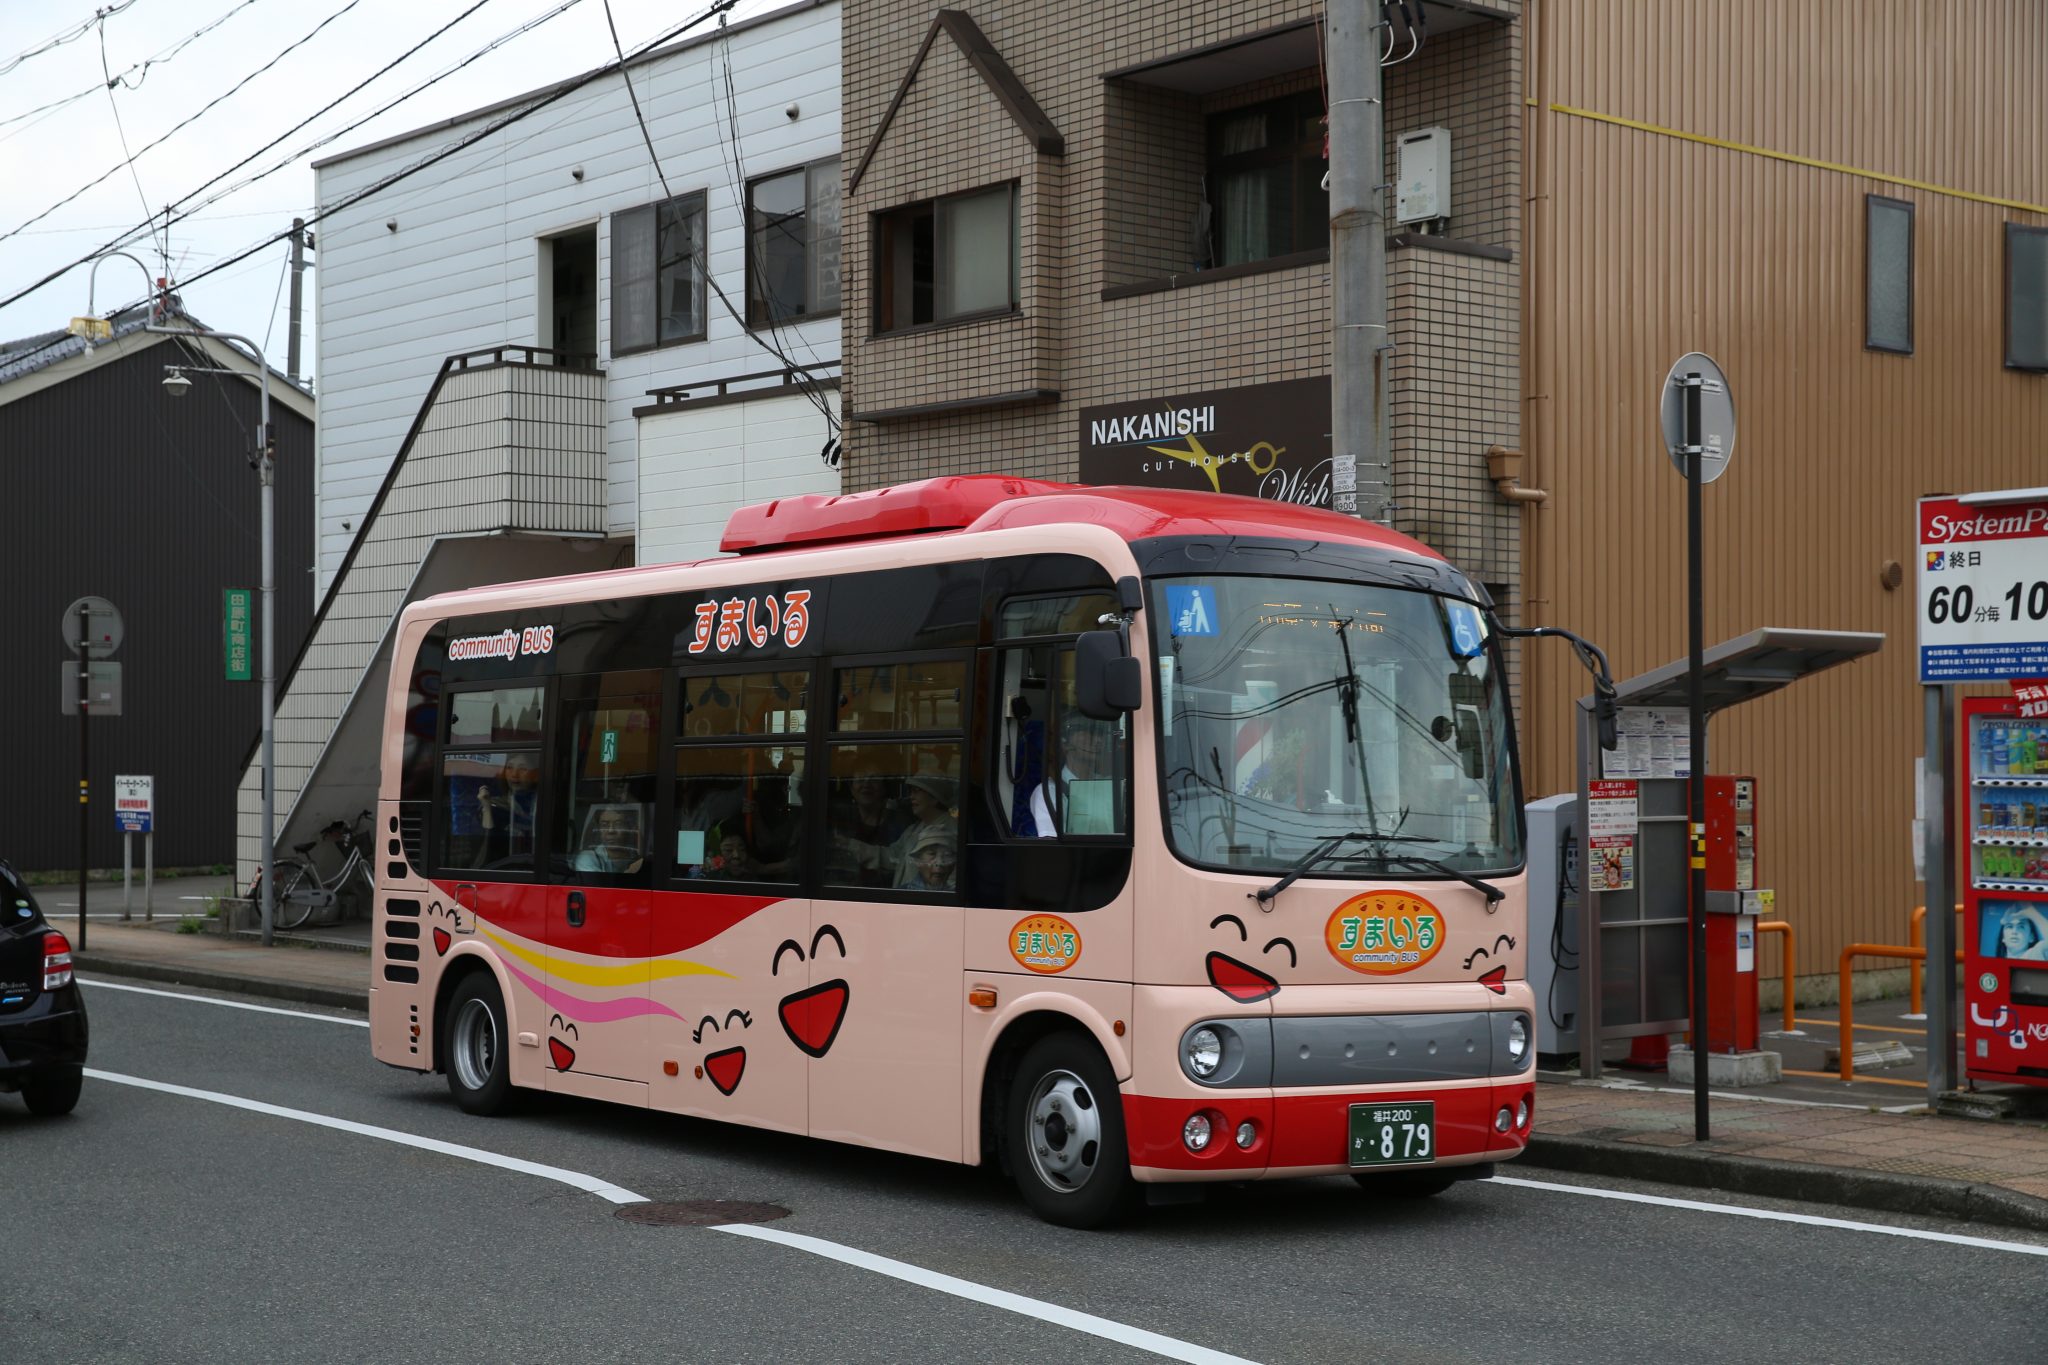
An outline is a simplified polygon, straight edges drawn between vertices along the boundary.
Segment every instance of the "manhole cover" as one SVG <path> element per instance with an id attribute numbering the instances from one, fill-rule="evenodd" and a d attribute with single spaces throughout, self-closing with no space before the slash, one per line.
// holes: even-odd
<path id="1" fill-rule="evenodd" d="M 736 1223 L 762 1223 L 788 1217 L 790 1210 L 771 1203 L 707 1199 L 678 1202 L 644 1202 L 620 1206 L 615 1215 L 618 1219 L 639 1224 L 655 1226 L 711 1226 Z"/>

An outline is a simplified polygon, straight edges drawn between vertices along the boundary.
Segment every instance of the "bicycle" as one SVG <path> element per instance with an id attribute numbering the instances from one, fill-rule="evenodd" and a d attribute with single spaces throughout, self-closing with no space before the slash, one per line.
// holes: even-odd
<path id="1" fill-rule="evenodd" d="M 294 846 L 294 856 L 276 859 L 271 868 L 275 888 L 274 929 L 289 930 L 304 926 L 317 912 L 323 915 L 322 923 L 335 923 L 349 916 L 344 906 L 328 919 L 325 913 L 341 906 L 344 893 L 355 889 L 366 906 L 374 890 L 368 835 L 372 812 L 363 810 L 352 827 L 339 819 L 325 828 L 317 839 Z M 336 843 L 347 849 L 346 857 L 331 879 L 323 876 L 309 854 L 323 840 Z M 261 903 L 262 876 L 260 872 L 249 893 L 252 902 Z"/>

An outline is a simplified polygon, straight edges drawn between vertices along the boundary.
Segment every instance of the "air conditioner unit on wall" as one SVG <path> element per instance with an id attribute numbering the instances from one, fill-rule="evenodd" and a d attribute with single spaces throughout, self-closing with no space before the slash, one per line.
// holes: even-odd
<path id="1" fill-rule="evenodd" d="M 1440 230 L 1451 211 L 1451 140 L 1448 128 L 1432 127 L 1397 136 L 1396 173 L 1396 219 L 1403 225 L 1426 225 L 1426 230 Z"/>

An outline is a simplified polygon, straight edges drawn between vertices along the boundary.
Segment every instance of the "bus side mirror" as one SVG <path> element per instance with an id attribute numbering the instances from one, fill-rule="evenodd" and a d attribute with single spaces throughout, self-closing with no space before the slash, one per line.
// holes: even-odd
<path id="1" fill-rule="evenodd" d="M 1142 671 L 1138 660 L 1125 654 L 1118 634 L 1107 631 L 1083 633 L 1076 641 L 1075 707 L 1084 715 L 1096 720 L 1112 720 L 1139 709 L 1142 697 Z"/>

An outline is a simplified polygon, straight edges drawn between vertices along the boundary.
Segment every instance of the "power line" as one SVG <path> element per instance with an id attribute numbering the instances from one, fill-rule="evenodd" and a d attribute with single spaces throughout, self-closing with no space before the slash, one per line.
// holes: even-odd
<path id="1" fill-rule="evenodd" d="M 514 39 L 546 23 L 578 4 L 582 0 L 563 0 L 555 8 L 499 36 L 441 72 L 356 121 L 316 139 L 263 170 L 226 187 L 196 205 L 168 217 L 165 227 L 192 217 L 225 198 L 291 166 L 313 152 L 391 110 Z M 56 269 L 25 288 L 0 301 L 2 309 L 35 292 L 79 266 L 89 263 L 111 250 L 127 245 L 137 233 L 153 230 L 153 224 L 147 221 L 116 235 L 80 257 Z M 261 240 L 250 252 L 288 236 L 289 232 Z M 192 191 L 174 202 L 181 205 L 200 191 Z"/>
<path id="2" fill-rule="evenodd" d="M 0 66 L 0 75 L 5 75 L 32 58 L 82 37 L 105 19 L 121 13 L 134 4 L 136 0 L 122 0 L 96 12 L 94 17 L 66 29 L 37 45 L 18 54 Z"/>
<path id="3" fill-rule="evenodd" d="M 122 150 L 147 218 L 154 219 L 147 195 L 143 189 L 134 162 L 134 157 L 129 151 L 114 89 L 115 82 L 108 74 L 106 90 Z M 103 74 L 109 73 L 105 42 L 105 13 L 102 12 L 98 26 L 99 51 Z M 168 254 L 167 228 L 164 255 Z"/>
<path id="4" fill-rule="evenodd" d="M 172 45 L 140 63 L 131 65 L 118 75 L 107 76 L 106 84 L 119 83 L 125 89 L 133 90 L 141 87 L 151 66 L 167 63 L 186 47 L 258 0 L 240 0 L 233 7 Z M 95 84 L 76 93 L 12 116 L 0 119 L 1 127 L 63 107 L 96 93 L 103 86 Z M 131 85 L 128 79 L 131 75 L 137 77 Z M 118 11 L 107 11 L 102 18 Z"/>
<path id="5" fill-rule="evenodd" d="M 325 18 L 310 31 L 275 55 L 267 62 L 147 145 L 126 163 L 146 154 L 271 69 L 282 59 L 308 42 L 332 23 L 358 6 L 363 0 L 347 0 L 342 7 Z M 21 231 L 62 208 L 105 181 L 121 169 L 121 165 L 116 165 L 86 184 L 15 228 L 0 235 L 0 242 L 4 242 Z"/>
<path id="6" fill-rule="evenodd" d="M 550 106 L 621 67 L 619 63 L 607 63 L 559 85 L 531 103 L 489 123 L 304 219 L 304 226 L 310 226 L 336 213 L 346 210 Z M 637 57 L 684 34 L 704 22 L 731 9 L 738 0 L 716 0 L 706 11 L 647 42 L 627 58 Z M 248 258 L 270 245 L 289 239 L 292 229 L 287 227 L 179 282 L 183 288 Z M 83 261 L 79 260 L 0 302 L 0 308 L 5 308 Z"/>

